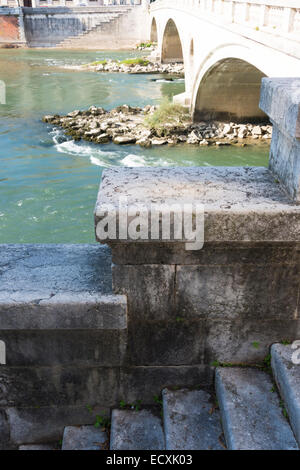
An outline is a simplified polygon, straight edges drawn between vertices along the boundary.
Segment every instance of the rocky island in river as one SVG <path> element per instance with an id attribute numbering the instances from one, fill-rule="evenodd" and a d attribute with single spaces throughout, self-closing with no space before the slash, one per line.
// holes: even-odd
<path id="1" fill-rule="evenodd" d="M 147 105 L 143 108 L 130 106 L 125 104 L 108 111 L 101 107 L 92 106 L 86 111 L 75 110 L 64 116 L 56 115 L 48 115 L 43 118 L 44 122 L 63 128 L 67 136 L 71 136 L 75 140 L 84 140 L 100 144 L 111 142 L 118 144 L 135 144 L 145 147 L 164 145 L 186 144 L 203 146 L 212 145 L 220 146 L 225 145 L 244 145 L 256 142 L 269 142 L 272 135 L 272 125 L 227 123 L 219 122 L 192 122 L 189 112 L 180 105 L 165 102 L 160 106 Z"/>
<path id="2" fill-rule="evenodd" d="M 72 65 L 64 66 L 64 68 L 81 71 L 85 71 L 87 70 L 97 72 L 124 73 L 131 74 L 167 74 L 179 77 L 184 77 L 184 65 L 181 63 L 175 63 L 163 64 L 149 58 L 143 58 L 131 58 L 120 61 L 111 59 L 108 59 L 96 61 L 86 64 L 80 65 Z"/>

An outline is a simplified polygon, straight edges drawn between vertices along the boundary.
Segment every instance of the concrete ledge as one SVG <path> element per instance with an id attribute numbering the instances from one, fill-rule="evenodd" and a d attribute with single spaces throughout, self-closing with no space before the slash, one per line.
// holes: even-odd
<path id="1" fill-rule="evenodd" d="M 127 324 L 126 313 L 126 297 L 122 295 L 101 295 L 85 293 L 78 293 L 70 292 L 60 293 L 47 297 L 47 293 L 43 292 L 28 293 L 18 292 L 14 294 L 3 291 L 0 294 L 0 330 L 26 330 L 39 329 L 43 330 L 52 329 L 126 329 Z"/>
<path id="2" fill-rule="evenodd" d="M 103 210 L 109 205 L 116 211 L 117 221 L 119 216 L 119 203 L 122 196 L 127 198 L 127 205 L 142 204 L 149 212 L 152 204 L 165 204 L 203 203 L 205 211 L 205 242 L 300 242 L 300 207 L 293 203 L 284 192 L 270 171 L 262 167 L 188 167 L 186 168 L 115 168 L 104 171 L 95 210 L 95 220 L 96 226 L 103 216 Z M 146 242 L 161 243 L 163 239 L 153 240 L 145 240 Z M 115 243 L 119 241 L 108 239 L 107 243 Z M 136 244 L 141 240 L 134 240 Z"/>
<path id="3" fill-rule="evenodd" d="M 109 247 L 100 247 L 96 245 L 0 245 L 0 330 L 63 329 L 125 329 L 127 325 L 126 297 L 113 294 L 111 284 L 111 257 Z"/>

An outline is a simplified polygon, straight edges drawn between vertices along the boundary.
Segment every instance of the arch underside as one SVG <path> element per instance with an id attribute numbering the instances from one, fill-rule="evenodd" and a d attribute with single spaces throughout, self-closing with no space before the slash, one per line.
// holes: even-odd
<path id="1" fill-rule="evenodd" d="M 157 24 L 155 18 L 153 18 L 152 21 L 151 26 L 150 41 L 152 42 L 156 42 L 158 41 Z"/>
<path id="2" fill-rule="evenodd" d="M 228 122 L 230 121 L 239 122 L 264 122 L 268 120 L 265 114 L 259 108 L 261 79 L 266 75 L 248 62 L 240 59 L 232 58 L 228 58 L 219 61 L 206 72 L 201 81 L 195 102 L 194 117 L 194 121 L 208 120 L 212 120 Z"/>
<path id="3" fill-rule="evenodd" d="M 183 63 L 183 57 L 182 46 L 180 38 L 177 27 L 171 18 L 167 23 L 164 33 L 163 37 L 162 48 L 162 53 L 161 58 L 163 63 Z"/>

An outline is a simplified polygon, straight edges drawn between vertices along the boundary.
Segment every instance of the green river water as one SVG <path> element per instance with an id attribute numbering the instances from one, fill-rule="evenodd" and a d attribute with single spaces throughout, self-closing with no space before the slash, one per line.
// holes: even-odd
<path id="1" fill-rule="evenodd" d="M 81 64 L 110 57 L 119 59 L 136 56 L 136 52 L 113 52 L 46 50 L 0 50 L 0 79 L 6 84 L 6 104 L 0 104 L 0 243 L 82 243 L 94 241 L 93 220 L 93 211 L 102 170 L 111 166 L 203 166 L 218 165 L 232 166 L 251 165 L 262 166 L 268 163 L 268 147 L 264 145 L 241 148 L 233 147 L 196 147 L 183 145 L 176 147 L 163 147 L 146 149 L 136 146 L 96 145 L 64 139 L 62 133 L 41 121 L 42 115 L 54 113 L 62 114 L 77 109 L 86 109 L 92 105 L 102 106 L 108 109 L 124 103 L 139 106 L 159 102 L 165 95 L 170 97 L 184 91 L 184 80 L 165 82 L 162 77 L 145 75 L 134 75 L 85 72 L 74 72 L 60 67 L 71 64 Z"/>

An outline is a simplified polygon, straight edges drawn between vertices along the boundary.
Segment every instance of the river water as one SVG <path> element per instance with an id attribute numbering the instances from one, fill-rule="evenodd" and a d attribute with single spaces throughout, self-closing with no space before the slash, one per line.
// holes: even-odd
<path id="1" fill-rule="evenodd" d="M 112 144 L 98 145 L 64 140 L 60 131 L 55 130 L 41 121 L 42 115 L 54 113 L 62 114 L 77 109 L 86 109 L 92 105 L 102 106 L 108 109 L 124 103 L 139 106 L 158 102 L 165 96 L 172 96 L 185 90 L 183 79 L 165 83 L 163 77 L 144 75 L 106 74 L 87 72 L 76 72 L 60 68 L 65 65 L 81 64 L 110 57 L 119 59 L 136 56 L 136 52 L 112 52 L 48 50 L 0 50 L 0 79 L 6 84 L 6 104 L 0 104 L 0 243 L 82 243 L 94 241 L 93 220 L 93 211 L 102 170 L 111 166 L 180 166 L 219 165 L 232 166 L 251 165 L 262 166 L 268 163 L 268 147 L 264 145 L 241 148 L 233 147 L 218 148 L 185 146 L 144 149 L 137 146 L 119 146 Z"/>

